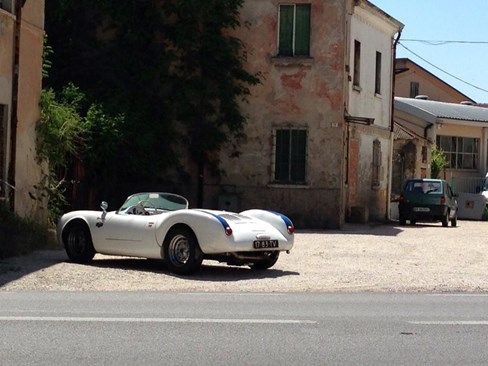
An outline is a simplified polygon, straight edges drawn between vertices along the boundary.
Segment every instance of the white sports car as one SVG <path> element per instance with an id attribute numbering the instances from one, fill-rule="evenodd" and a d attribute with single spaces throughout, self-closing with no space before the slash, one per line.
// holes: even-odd
<path id="1" fill-rule="evenodd" d="M 267 269 L 275 264 L 281 251 L 290 251 L 293 246 L 295 229 L 291 220 L 286 216 L 276 212 L 257 209 L 248 210 L 240 213 L 201 209 L 188 209 L 189 204 L 187 199 L 179 195 L 168 193 L 137 193 L 129 197 L 117 211 L 107 212 L 108 204 L 102 201 L 101 207 L 102 211 L 73 211 L 62 216 L 57 226 L 57 234 L 58 242 L 63 244 L 68 256 L 75 263 L 89 263 L 96 253 L 111 255 L 130 256 L 165 260 L 170 270 L 177 274 L 190 274 L 199 269 L 204 258 L 236 265 L 247 265 L 254 269 Z"/>

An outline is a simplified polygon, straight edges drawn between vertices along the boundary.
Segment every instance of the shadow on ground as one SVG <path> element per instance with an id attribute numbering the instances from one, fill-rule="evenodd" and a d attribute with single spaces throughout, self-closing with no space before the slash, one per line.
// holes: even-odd
<path id="1" fill-rule="evenodd" d="M 195 281 L 219 282 L 224 281 L 239 281 L 253 279 L 265 279 L 299 275 L 299 272 L 288 271 L 272 268 L 265 270 L 253 270 L 246 266 L 230 266 L 212 261 L 204 261 L 200 270 L 194 274 L 189 276 L 181 276 L 170 272 L 164 261 L 143 259 L 136 258 L 106 259 L 100 258 L 93 261 L 89 266 L 93 266 L 101 268 L 113 268 L 129 270 L 135 270 L 144 272 L 159 273 L 173 277 Z"/>
<path id="2" fill-rule="evenodd" d="M 64 250 L 39 250 L 24 256 L 7 258 L 0 260 L 0 289 L 8 283 L 14 281 L 32 273 L 66 261 L 67 257 Z"/>

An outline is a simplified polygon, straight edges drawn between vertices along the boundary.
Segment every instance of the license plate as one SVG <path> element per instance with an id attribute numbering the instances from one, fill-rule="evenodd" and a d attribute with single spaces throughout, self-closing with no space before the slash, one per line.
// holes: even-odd
<path id="1" fill-rule="evenodd" d="M 279 247 L 279 245 L 278 240 L 256 240 L 253 243 L 253 247 L 256 249 L 277 248 Z"/>
<path id="2" fill-rule="evenodd" d="M 413 210 L 415 212 L 430 212 L 430 209 L 427 207 L 414 207 Z"/>

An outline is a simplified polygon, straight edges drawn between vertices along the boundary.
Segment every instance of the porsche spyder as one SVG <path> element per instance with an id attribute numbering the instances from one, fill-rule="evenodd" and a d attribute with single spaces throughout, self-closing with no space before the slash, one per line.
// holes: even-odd
<path id="1" fill-rule="evenodd" d="M 108 203 L 102 202 L 100 211 L 73 211 L 63 215 L 57 225 L 57 238 L 59 243 L 63 245 L 70 260 L 77 263 L 89 263 L 96 253 L 108 255 L 141 257 L 152 259 L 163 259 L 171 272 L 182 275 L 192 274 L 199 269 L 203 260 L 215 260 L 232 265 L 246 265 L 253 269 L 266 269 L 275 265 L 281 251 L 289 252 L 293 248 L 295 227 L 289 217 L 277 212 L 258 209 L 247 210 L 239 213 L 206 209 L 190 209 L 188 199 L 174 193 L 147 192 L 130 195 L 117 211 L 108 211 Z"/>

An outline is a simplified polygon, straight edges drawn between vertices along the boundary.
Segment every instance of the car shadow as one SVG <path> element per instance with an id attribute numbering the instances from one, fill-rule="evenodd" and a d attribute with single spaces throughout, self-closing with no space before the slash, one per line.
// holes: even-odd
<path id="1" fill-rule="evenodd" d="M 368 235 L 375 236 L 396 236 L 405 230 L 400 226 L 398 222 L 376 223 L 372 223 L 361 224 L 357 223 L 345 223 L 340 229 L 320 230 L 297 230 L 297 233 L 314 234 L 342 235 L 345 234 Z"/>
<path id="2" fill-rule="evenodd" d="M 168 268 L 165 262 L 161 260 L 155 260 L 136 258 L 97 258 L 88 265 L 103 268 L 113 268 L 163 274 L 178 278 L 209 282 L 232 281 L 239 281 L 253 279 L 261 279 L 278 278 L 288 276 L 297 276 L 301 273 L 273 268 L 265 270 L 253 270 L 246 266 L 231 266 L 213 261 L 204 261 L 201 268 L 195 273 L 188 276 L 184 276 L 172 273 Z"/>

